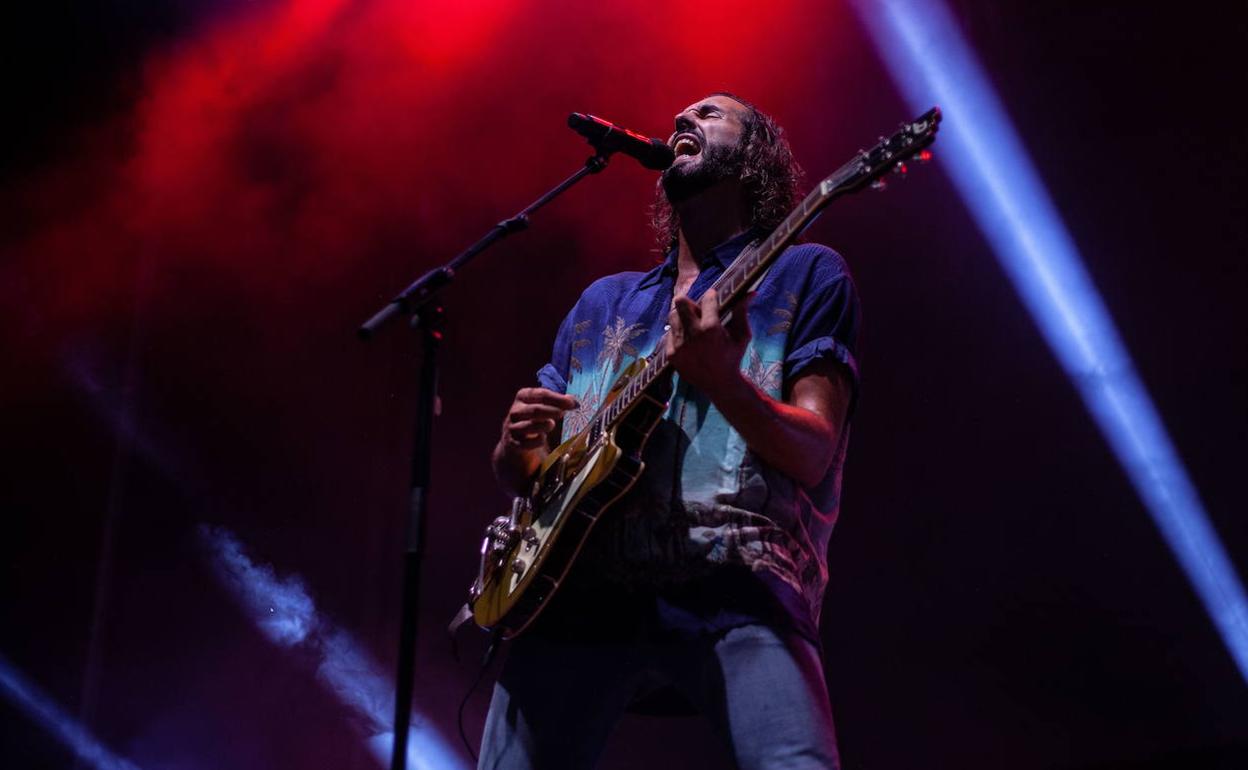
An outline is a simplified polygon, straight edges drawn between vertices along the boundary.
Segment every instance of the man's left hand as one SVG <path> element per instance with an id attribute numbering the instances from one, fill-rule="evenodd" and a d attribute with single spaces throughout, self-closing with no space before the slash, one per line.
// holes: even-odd
<path id="1" fill-rule="evenodd" d="M 721 323 L 718 297 L 714 288 L 706 290 L 697 304 L 685 296 L 676 298 L 669 320 L 670 328 L 666 338 L 666 357 L 682 378 L 714 400 L 715 393 L 721 388 L 730 386 L 740 375 L 740 365 L 751 336 L 748 320 L 749 295 L 738 304 L 727 323 Z"/>

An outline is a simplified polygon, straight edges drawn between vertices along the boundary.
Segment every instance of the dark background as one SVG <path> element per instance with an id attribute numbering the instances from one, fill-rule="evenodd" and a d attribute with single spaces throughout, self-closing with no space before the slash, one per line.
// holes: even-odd
<path id="1" fill-rule="evenodd" d="M 285 0 L 23 4 L 3 24 L 5 126 L 0 231 L 0 464 L 0 653 L 108 746 L 146 768 L 373 768 L 355 717 L 315 678 L 308 654 L 271 645 L 215 577 L 193 533 L 200 522 L 229 527 L 256 560 L 303 579 L 323 615 L 353 634 L 384 669 L 393 666 L 410 421 L 414 412 L 415 343 L 396 329 L 365 347 L 352 330 L 389 295 L 577 167 L 587 152 L 562 124 L 568 111 L 591 111 L 663 137 L 676 110 L 723 87 L 752 99 L 782 122 L 813 183 L 908 112 L 849 6 L 804 0 L 775 3 L 766 13 L 740 0 L 709 7 L 509 2 Z M 823 623 L 828 678 L 846 767 L 1090 768 L 1239 766 L 1248 756 L 1248 688 L 1181 571 L 940 167 L 937 160 L 885 195 L 860 195 L 836 204 L 810 234 L 848 257 L 865 306 L 863 397 L 855 423 Z M 952 5 L 1049 187 L 1227 550 L 1243 572 L 1248 546 L 1243 470 L 1248 443 L 1243 95 L 1245 12 L 1230 5 L 962 0 Z M 654 177 L 624 157 L 539 215 L 533 228 L 472 265 L 445 297 L 450 311 L 422 612 L 417 710 L 454 744 L 454 707 L 472 679 L 481 638 L 455 663 L 441 632 L 473 574 L 479 529 L 507 503 L 491 480 L 487 456 L 512 393 L 543 363 L 560 318 L 592 277 L 653 261 L 646 215 Z M 725 756 L 700 720 L 628 717 L 615 734 L 602 767 L 713 766 Z M 0 701 L 0 763 L 13 768 L 67 767 L 73 756 L 23 711 Z M 476 737 L 488 702 L 484 687 L 468 706 L 467 730 Z"/>

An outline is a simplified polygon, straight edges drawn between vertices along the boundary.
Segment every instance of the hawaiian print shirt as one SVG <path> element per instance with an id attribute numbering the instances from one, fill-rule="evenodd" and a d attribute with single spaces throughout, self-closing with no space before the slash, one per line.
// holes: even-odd
<path id="1" fill-rule="evenodd" d="M 711 401 L 677 376 L 666 415 L 649 439 L 643 455 L 647 468 L 633 488 L 604 514 L 590 536 L 580 559 L 610 583 L 663 587 L 714 574 L 719 565 L 735 565 L 763 575 L 789 613 L 807 613 L 799 621 L 816 624 L 827 577 L 826 548 L 839 511 L 842 467 L 849 430 L 842 430 L 827 477 L 813 488 L 804 488 L 758 459 Z M 771 398 L 783 399 L 788 384 L 814 362 L 825 358 L 840 363 L 850 378 L 856 402 L 858 379 L 855 351 L 861 315 L 855 289 L 842 257 L 818 244 L 799 244 L 786 249 L 760 284 L 748 314 L 753 337 L 740 364 L 745 375 Z M 542 386 L 577 397 L 580 406 L 564 416 L 564 440 L 586 427 L 620 372 L 637 357 L 649 354 L 664 331 L 673 298 L 676 271 L 674 250 L 663 263 L 646 273 L 628 272 L 605 277 L 590 285 L 563 322 L 556 337 L 552 360 L 537 373 Z M 708 255 L 688 295 L 696 301 L 756 234 L 747 232 L 719 246 Z"/>

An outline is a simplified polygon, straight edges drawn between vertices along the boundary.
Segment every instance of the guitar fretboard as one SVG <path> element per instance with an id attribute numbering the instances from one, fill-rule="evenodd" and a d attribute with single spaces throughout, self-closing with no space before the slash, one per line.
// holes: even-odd
<path id="1" fill-rule="evenodd" d="M 765 271 L 783 251 L 813 220 L 820 210 L 830 202 L 833 196 L 825 195 L 826 183 L 813 190 L 770 235 L 755 247 L 745 249 L 715 282 L 712 287 L 716 290 L 721 314 L 728 310 Z M 648 388 L 669 371 L 666 350 L 667 335 L 671 332 L 665 331 L 656 344 L 655 349 L 646 359 L 646 365 L 596 417 L 589 426 L 594 440 L 603 431 L 611 427 Z"/>
<path id="2" fill-rule="evenodd" d="M 756 247 L 747 247 L 711 286 L 716 290 L 721 317 L 757 282 L 776 259 L 814 220 L 823 209 L 841 195 L 858 190 L 932 143 L 941 117 L 939 110 L 934 108 L 886 140 L 882 139 L 871 151 L 861 151 L 851 160 L 823 181 Z M 669 372 L 666 350 L 667 334 L 666 330 L 658 341 L 653 352 L 645 359 L 647 365 L 627 383 L 617 397 L 599 411 L 586 427 L 591 444 L 612 427 L 649 388 Z"/>

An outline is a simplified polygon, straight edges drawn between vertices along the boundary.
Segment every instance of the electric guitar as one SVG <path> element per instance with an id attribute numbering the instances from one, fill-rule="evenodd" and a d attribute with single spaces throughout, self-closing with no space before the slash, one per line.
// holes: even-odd
<path id="1" fill-rule="evenodd" d="M 488 526 L 481 545 L 479 572 L 469 591 L 468 605 L 478 626 L 500 630 L 505 639 L 518 635 L 537 617 L 563 581 L 596 521 L 643 474 L 642 452 L 647 439 L 665 413 L 671 389 L 671 368 L 666 360 L 664 336 L 651 354 L 632 363 L 616 378 L 601 406 L 585 427 L 549 453 L 539 469 L 528 496 L 514 498 L 510 514 L 498 517 Z M 761 280 L 772 263 L 833 200 L 869 186 L 882 188 L 884 174 L 906 172 L 905 162 L 916 156 L 922 161 L 931 156 L 924 149 L 933 142 L 942 116 L 938 108 L 933 108 L 868 150 L 858 152 L 850 161 L 820 183 L 763 242 L 744 250 L 715 282 L 721 317 L 726 321 L 734 304 Z"/>

